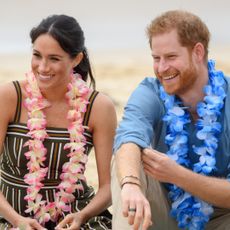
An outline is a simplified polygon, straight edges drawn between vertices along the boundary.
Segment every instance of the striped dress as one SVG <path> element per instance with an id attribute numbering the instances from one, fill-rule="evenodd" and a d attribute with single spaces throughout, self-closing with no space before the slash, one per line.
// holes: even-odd
<path id="1" fill-rule="evenodd" d="M 25 123 L 20 123 L 20 117 L 22 101 L 22 96 L 19 83 L 17 82 L 13 82 L 16 89 L 18 98 L 16 114 L 13 122 L 9 124 L 6 135 L 2 151 L 0 162 L 1 175 L 0 186 L 1 191 L 7 200 L 20 215 L 26 216 L 31 215 L 25 213 L 27 203 L 24 199 L 28 185 L 23 180 L 25 174 L 28 173 L 27 166 L 28 161 L 23 154 L 28 151 L 28 147 L 23 147 L 24 143 L 29 139 L 27 132 L 29 131 Z M 49 136 L 43 143 L 47 150 L 47 157 L 45 164 L 48 168 L 47 176 L 44 181 L 44 186 L 39 192 L 44 196 L 42 197 L 50 202 L 54 201 L 55 188 L 60 182 L 59 177 L 62 171 L 62 165 L 69 160 L 67 156 L 68 150 L 63 149 L 64 145 L 69 142 L 69 134 L 67 129 L 63 128 L 57 128 L 47 127 L 46 130 Z M 94 191 L 92 187 L 87 185 L 85 181 L 79 181 L 83 186 L 84 190 L 79 190 L 75 192 L 76 201 L 72 203 L 72 212 L 77 212 L 86 206 L 94 196 Z M 89 220 L 81 229 L 111 229 L 111 215 L 107 210 L 100 215 Z M 94 100 L 98 93 L 95 91 L 91 94 L 84 118 L 83 124 L 87 126 L 91 110 Z M 88 130 L 85 130 L 84 135 L 86 137 L 87 143 L 85 147 L 85 154 L 88 154 L 93 146 L 92 135 Z M 0 229 L 9 229 L 12 227 L 5 219 L 0 216 Z M 45 228 L 52 230 L 57 224 L 50 221 L 46 224 Z M 63 218 L 66 214 L 68 213 L 63 213 Z"/>

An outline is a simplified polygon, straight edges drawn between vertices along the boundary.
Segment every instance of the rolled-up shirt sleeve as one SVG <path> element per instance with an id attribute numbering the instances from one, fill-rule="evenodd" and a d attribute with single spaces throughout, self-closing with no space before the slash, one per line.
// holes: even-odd
<path id="1" fill-rule="evenodd" d="M 162 115 L 162 111 L 163 107 L 158 95 L 158 87 L 157 80 L 153 78 L 145 78 L 139 85 L 130 97 L 124 110 L 124 114 L 122 120 L 117 128 L 116 133 L 114 145 L 114 153 L 119 149 L 122 144 L 127 143 L 134 143 L 143 148 L 149 147 L 152 140 L 154 136 L 154 129 L 155 123 L 159 121 L 159 120 Z"/>

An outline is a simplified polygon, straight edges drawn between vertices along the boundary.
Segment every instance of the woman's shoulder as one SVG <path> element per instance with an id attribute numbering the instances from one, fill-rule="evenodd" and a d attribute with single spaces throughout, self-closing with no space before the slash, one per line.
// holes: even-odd
<path id="1" fill-rule="evenodd" d="M 18 83 L 21 89 L 24 85 L 25 83 L 25 81 L 23 80 L 13 80 L 15 81 L 11 81 L 0 84 L 0 88 L 1 92 L 0 93 L 3 92 L 8 92 L 10 93 L 15 91 L 15 82 L 17 85 Z"/>
<path id="2" fill-rule="evenodd" d="M 15 100 L 17 97 L 16 91 L 13 82 L 6 82 L 8 83 L 4 83 L 0 85 L 0 100 L 4 102 L 4 101 L 6 102 L 10 100 Z"/>
<path id="3" fill-rule="evenodd" d="M 4 120 L 4 118 L 10 121 L 13 119 L 18 98 L 17 93 L 15 86 L 13 82 L 8 82 L 0 85 L 0 107 L 3 108 L 4 108 L 4 113 L 2 113 L 1 119 Z"/>
<path id="4" fill-rule="evenodd" d="M 4 99 L 3 101 L 7 100 L 11 100 L 12 101 L 17 100 L 17 92 L 16 85 L 19 87 L 17 87 L 23 94 L 23 88 L 25 81 L 12 81 L 10 82 L 5 83 L 1 84 L 0 85 L 0 99 Z"/>
<path id="5" fill-rule="evenodd" d="M 109 107 L 114 107 L 114 104 L 110 96 L 105 94 L 101 92 L 95 91 L 97 92 L 97 96 L 96 96 L 94 104 L 96 105 L 94 106 L 98 106 L 102 107 L 100 106 Z"/>
<path id="6" fill-rule="evenodd" d="M 99 92 L 98 92 L 97 96 L 96 96 L 93 104 L 91 113 L 91 117 L 90 121 L 93 122 L 95 122 L 99 120 L 102 121 L 106 122 L 109 117 L 110 120 L 116 120 L 116 115 L 115 106 L 113 101 L 110 97 L 110 96 L 103 94 L 105 93 Z"/>
<path id="7" fill-rule="evenodd" d="M 106 113 L 108 114 L 116 112 L 115 111 L 115 106 L 113 101 L 110 96 L 105 94 L 101 92 L 98 92 L 96 97 L 95 98 L 92 109 L 93 111 L 91 112 L 101 113 L 99 114 Z"/>

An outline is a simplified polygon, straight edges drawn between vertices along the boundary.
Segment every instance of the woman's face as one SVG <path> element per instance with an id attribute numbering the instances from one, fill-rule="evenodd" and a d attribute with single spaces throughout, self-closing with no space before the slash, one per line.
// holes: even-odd
<path id="1" fill-rule="evenodd" d="M 53 37 L 48 34 L 41 34 L 35 41 L 33 45 L 33 53 L 31 63 L 32 70 L 37 80 L 40 89 L 46 89 L 52 87 L 66 86 L 68 84 L 70 77 L 73 68 L 81 61 L 76 58 L 72 59 L 69 54 L 64 51 L 59 44 Z"/>

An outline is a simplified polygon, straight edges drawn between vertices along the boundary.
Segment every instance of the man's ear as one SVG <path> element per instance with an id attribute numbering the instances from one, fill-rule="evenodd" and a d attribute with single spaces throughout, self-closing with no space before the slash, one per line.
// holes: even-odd
<path id="1" fill-rule="evenodd" d="M 205 51 L 204 47 L 202 43 L 198 42 L 193 48 L 193 53 L 195 56 L 197 61 L 198 60 L 199 62 L 203 62 L 205 55 Z"/>

